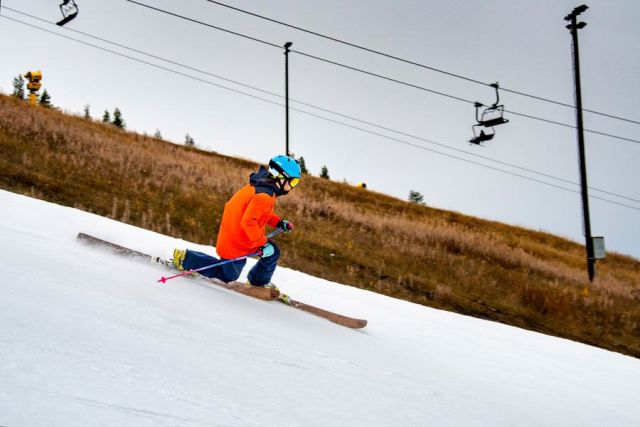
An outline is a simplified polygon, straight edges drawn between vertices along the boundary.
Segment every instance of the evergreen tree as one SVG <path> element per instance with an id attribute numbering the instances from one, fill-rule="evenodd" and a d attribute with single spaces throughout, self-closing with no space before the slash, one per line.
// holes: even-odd
<path id="1" fill-rule="evenodd" d="M 114 111 L 112 124 L 117 127 L 121 129 L 124 129 L 126 125 L 125 121 L 123 120 L 121 111 L 116 107 Z"/>
<path id="2" fill-rule="evenodd" d="M 308 172 L 304 158 L 302 156 L 298 159 L 297 159 L 300 166 L 301 172 L 301 173 L 306 174 L 310 173 Z"/>
<path id="3" fill-rule="evenodd" d="M 25 99 L 25 81 L 22 75 L 19 75 L 13 79 L 13 91 L 12 96 L 16 97 L 20 99 Z"/>
<path id="4" fill-rule="evenodd" d="M 195 140 L 187 133 L 185 137 L 185 141 L 184 143 L 186 146 L 193 147 L 195 146 Z"/>
<path id="5" fill-rule="evenodd" d="M 39 101 L 40 105 L 47 108 L 52 108 L 51 97 L 46 89 L 44 89 L 44 90 L 40 97 Z"/>
<path id="6" fill-rule="evenodd" d="M 320 174 L 320 177 L 326 179 L 330 179 L 329 172 L 328 174 L 328 169 L 326 166 L 322 166 Z"/>
<path id="7" fill-rule="evenodd" d="M 110 123 L 111 121 L 110 114 L 108 110 L 105 110 L 103 116 L 102 121 L 106 123 Z"/>
<path id="8" fill-rule="evenodd" d="M 89 104 L 86 104 L 84 107 L 84 118 L 87 119 L 91 119 L 90 112 L 90 108 Z"/>
<path id="9" fill-rule="evenodd" d="M 410 190 L 409 197 L 409 201 L 417 204 L 424 205 L 424 196 L 420 193 L 416 191 L 412 190 Z"/>
<path id="10" fill-rule="evenodd" d="M 159 129 L 156 129 L 154 136 L 154 137 L 158 139 L 162 139 L 162 137 L 161 133 Z"/>

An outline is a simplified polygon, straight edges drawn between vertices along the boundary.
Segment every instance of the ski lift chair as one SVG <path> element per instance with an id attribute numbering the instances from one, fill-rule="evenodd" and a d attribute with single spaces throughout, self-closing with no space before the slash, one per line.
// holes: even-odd
<path id="1" fill-rule="evenodd" d="M 478 108 L 482 104 L 476 103 L 476 119 L 478 122 L 480 124 L 487 127 L 491 127 L 503 124 L 508 123 L 508 120 L 503 117 L 504 113 L 504 106 L 499 104 L 499 85 L 497 82 L 490 85 L 495 88 L 496 94 L 496 102 L 484 110 L 480 119 L 478 119 Z"/>
<path id="2" fill-rule="evenodd" d="M 63 19 L 56 24 L 62 26 L 75 18 L 78 14 L 79 10 L 77 5 L 74 0 L 63 0 L 63 2 L 60 6 L 60 9 L 63 16 Z"/>
<path id="3" fill-rule="evenodd" d="M 472 125 L 472 129 L 474 137 L 469 140 L 469 143 L 477 145 L 482 145 L 482 143 L 491 140 L 495 135 L 495 130 L 491 127 L 486 127 L 480 124 Z"/>
<path id="4" fill-rule="evenodd" d="M 478 122 L 482 125 L 487 127 L 491 127 L 503 124 L 508 123 L 508 120 L 503 118 L 504 110 L 504 105 L 494 105 L 486 108 L 482 113 L 481 120 Z"/>
<path id="5" fill-rule="evenodd" d="M 472 125 L 472 131 L 474 136 L 469 141 L 469 143 L 477 145 L 482 145 L 482 143 L 491 140 L 495 135 L 495 131 L 491 125 L 487 124 L 489 122 L 484 121 L 486 109 L 483 113 L 481 118 L 479 115 L 479 108 L 484 106 L 481 103 L 477 102 L 475 103 L 476 113 L 476 118 L 477 124 Z"/>
<path id="6" fill-rule="evenodd" d="M 503 117 L 504 113 L 504 105 L 499 105 L 499 86 L 497 82 L 490 85 L 496 89 L 496 102 L 483 110 L 482 114 L 479 114 L 479 110 L 484 105 L 478 102 L 474 103 L 476 110 L 476 118 L 477 124 L 472 126 L 472 129 L 474 137 L 468 141 L 473 144 L 479 145 L 483 142 L 493 139 L 495 131 L 492 127 L 510 122 Z"/>

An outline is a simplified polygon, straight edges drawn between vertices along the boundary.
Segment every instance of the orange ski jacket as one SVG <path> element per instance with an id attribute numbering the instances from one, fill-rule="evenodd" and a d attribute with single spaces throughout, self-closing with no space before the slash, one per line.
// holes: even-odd
<path id="1" fill-rule="evenodd" d="M 259 172 L 252 174 L 250 183 L 241 188 L 225 205 L 216 245 L 216 251 L 221 258 L 230 259 L 250 254 L 266 244 L 265 226 L 268 225 L 275 228 L 280 220 L 279 216 L 274 213 L 274 209 L 277 191 L 259 180 L 264 177 L 263 167 Z"/>

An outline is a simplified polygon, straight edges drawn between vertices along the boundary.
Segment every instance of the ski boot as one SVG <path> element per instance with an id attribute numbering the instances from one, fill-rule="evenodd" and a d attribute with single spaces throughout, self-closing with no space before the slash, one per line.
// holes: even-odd
<path id="1" fill-rule="evenodd" d="M 185 258 L 186 254 L 186 250 L 174 249 L 172 261 L 173 266 L 179 271 L 183 271 L 184 269 L 183 265 L 182 264 Z"/>

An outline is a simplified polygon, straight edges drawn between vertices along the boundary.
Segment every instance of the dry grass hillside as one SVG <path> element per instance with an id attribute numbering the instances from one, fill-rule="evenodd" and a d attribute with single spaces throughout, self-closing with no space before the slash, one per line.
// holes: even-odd
<path id="1" fill-rule="evenodd" d="M 556 236 L 409 203 L 377 193 L 309 176 L 304 178 L 299 188 L 278 202 L 278 213 L 296 223 L 296 231 L 278 241 L 284 253 L 281 264 L 307 273 L 425 305 L 492 320 L 583 342 L 640 358 L 640 263 L 635 259 L 611 253 L 598 266 L 598 277 L 593 285 L 586 281 L 584 247 Z M 173 236 L 207 244 L 214 243 L 224 202 L 245 182 L 257 164 L 122 131 L 109 125 L 26 104 L 8 96 L 0 96 L 0 188 L 75 207 Z"/>

